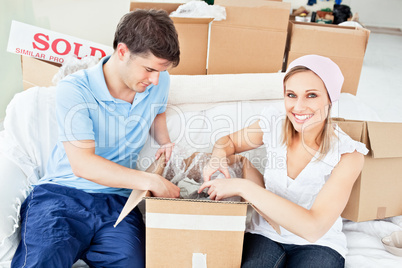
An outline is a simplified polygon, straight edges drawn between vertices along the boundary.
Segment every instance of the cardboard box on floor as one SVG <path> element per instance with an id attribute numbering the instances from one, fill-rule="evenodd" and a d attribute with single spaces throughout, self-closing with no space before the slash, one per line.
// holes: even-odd
<path id="1" fill-rule="evenodd" d="M 118 229 L 118 223 L 145 197 L 146 241 L 146 267 L 206 267 L 210 268 L 237 267 L 241 266 L 242 251 L 247 209 L 247 202 L 231 202 L 204 200 L 161 198 L 151 197 L 148 191 L 133 190 L 115 225 Z M 162 157 L 148 168 L 147 172 L 162 174 L 163 172 L 165 159 Z M 191 161 L 190 157 L 186 162 L 188 166 Z"/>
<path id="2" fill-rule="evenodd" d="M 347 205 L 341 217 L 357 222 L 402 215 L 402 141 L 400 137 L 402 130 L 402 123 L 371 122 L 339 119 L 334 119 L 339 127 L 353 139 L 365 143 L 370 152 L 366 155 L 363 170 L 354 185 Z"/>
<path id="3" fill-rule="evenodd" d="M 331 58 L 340 68 L 345 78 L 344 83 L 341 92 L 350 93 L 356 96 L 365 53 L 369 37 L 370 31 L 363 28 L 343 27 L 343 26 L 312 23 L 306 23 L 289 21 L 289 25 L 286 58 L 283 70 L 284 72 L 290 62 L 299 57 L 310 54 L 315 54 Z"/>

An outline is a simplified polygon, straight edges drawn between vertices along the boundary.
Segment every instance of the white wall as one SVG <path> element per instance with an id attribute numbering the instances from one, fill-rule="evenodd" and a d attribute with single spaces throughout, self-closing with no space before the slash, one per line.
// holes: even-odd
<path id="1" fill-rule="evenodd" d="M 24 0 L 0 0 L 0 43 L 0 57 L 3 61 L 0 65 L 0 121 L 2 121 L 4 117 L 6 107 L 14 94 L 22 90 L 22 80 L 19 56 L 6 52 L 8 37 L 12 19 L 23 21 L 33 21 L 34 17 L 32 9 L 32 2 Z"/>
<path id="2" fill-rule="evenodd" d="M 361 21 L 367 26 L 385 27 L 402 29 L 402 0 L 383 0 L 379 1 L 373 0 L 350 0 L 350 6 L 353 12 L 358 12 Z"/>
<path id="3" fill-rule="evenodd" d="M 331 8 L 331 10 L 333 6 L 335 1 L 334 0 L 326 1 L 328 0 L 321 1 L 323 0 L 317 0 L 315 5 L 311 6 L 308 6 L 307 4 L 308 0 L 283 0 L 283 2 L 289 2 L 291 3 L 291 7 L 292 9 L 296 9 L 302 6 L 306 8 L 309 11 L 313 11 L 320 10 L 326 8 Z"/>

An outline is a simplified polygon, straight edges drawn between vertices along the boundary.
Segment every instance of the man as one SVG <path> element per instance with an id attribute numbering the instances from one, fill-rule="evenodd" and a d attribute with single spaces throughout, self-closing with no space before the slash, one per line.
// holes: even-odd
<path id="1" fill-rule="evenodd" d="M 149 190 L 156 196 L 178 198 L 180 189 L 161 176 L 132 169 L 151 129 L 151 134 L 161 147 L 156 154 L 157 159 L 164 152 L 169 159 L 173 147 L 167 131 L 165 111 L 168 96 L 169 76 L 167 69 L 178 65 L 180 52 L 177 34 L 172 21 L 164 11 L 148 10 L 138 10 L 126 14 L 118 24 L 113 44 L 114 52 L 110 57 L 103 58 L 97 66 L 70 75 L 60 82 L 57 87 L 56 107 L 59 132 L 58 141 L 49 160 L 46 174 L 33 189 L 21 208 L 22 229 L 21 234 L 22 240 L 13 259 L 12 267 L 71 267 L 76 260 L 83 259 L 90 267 L 144 267 L 144 226 L 141 214 L 137 208 L 115 228 L 113 226 L 132 189 Z"/>

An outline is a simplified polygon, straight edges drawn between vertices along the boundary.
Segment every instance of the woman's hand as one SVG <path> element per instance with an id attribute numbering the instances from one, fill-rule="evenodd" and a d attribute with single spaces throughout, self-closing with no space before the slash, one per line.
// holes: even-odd
<path id="1" fill-rule="evenodd" d="M 166 164 L 168 162 L 171 156 L 173 149 L 175 145 L 175 143 L 168 143 L 163 145 L 157 150 L 157 151 L 155 155 L 156 160 L 158 160 L 161 155 L 164 154 L 165 154 L 166 158 L 165 159 Z"/>
<path id="2" fill-rule="evenodd" d="M 203 170 L 203 176 L 204 182 L 210 181 L 211 177 L 216 171 L 220 171 L 226 178 L 230 178 L 230 176 L 228 168 L 228 159 L 225 157 L 220 157 L 212 156 L 208 163 L 205 166 Z"/>
<path id="3" fill-rule="evenodd" d="M 241 190 L 243 190 L 247 183 L 247 181 L 243 179 L 239 178 L 233 178 L 229 179 L 216 179 L 212 181 L 207 181 L 202 184 L 197 193 L 201 193 L 205 188 L 209 188 L 208 193 L 210 197 L 211 200 L 219 200 L 234 196 L 241 196 Z"/>

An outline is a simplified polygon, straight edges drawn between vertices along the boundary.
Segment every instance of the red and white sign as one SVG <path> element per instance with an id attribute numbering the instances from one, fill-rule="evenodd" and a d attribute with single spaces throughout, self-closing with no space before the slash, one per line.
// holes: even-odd
<path id="1" fill-rule="evenodd" d="M 87 56 L 94 56 L 100 58 L 113 53 L 113 48 L 111 47 L 96 43 L 66 35 L 38 27 L 16 21 L 12 21 L 8 44 L 7 51 L 18 54 L 37 58 L 58 63 L 63 63 L 65 58 L 70 55 L 73 54 L 80 58 Z"/>

